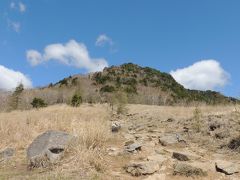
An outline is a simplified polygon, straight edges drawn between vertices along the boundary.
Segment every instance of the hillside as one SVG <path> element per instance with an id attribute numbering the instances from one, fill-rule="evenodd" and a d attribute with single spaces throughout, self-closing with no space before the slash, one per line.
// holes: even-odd
<path id="1" fill-rule="evenodd" d="M 156 105 L 167 105 L 196 103 L 215 104 L 236 103 L 237 99 L 226 97 L 218 92 L 210 91 L 204 91 L 190 90 L 186 89 L 181 85 L 175 81 L 171 75 L 167 73 L 161 72 L 155 69 L 148 67 L 142 67 L 132 63 L 128 63 L 118 66 L 112 66 L 103 70 L 103 72 L 98 72 L 84 76 L 79 75 L 63 79 L 54 85 L 49 86 L 56 88 L 56 87 L 63 88 L 61 87 L 71 88 L 81 86 L 82 93 L 83 92 L 89 91 L 89 86 L 93 94 L 91 95 L 96 97 L 102 97 L 103 100 L 108 94 L 113 94 L 120 91 L 126 93 L 128 97 L 128 101 L 131 103 L 149 104 Z"/>
<path id="2" fill-rule="evenodd" d="M 65 78 L 54 84 L 52 83 L 45 87 L 28 90 L 24 90 L 21 94 L 21 97 L 18 103 L 18 109 L 31 109 L 32 107 L 31 102 L 35 97 L 43 99 L 48 105 L 63 103 L 70 103 L 72 97 L 75 93 L 81 95 L 83 102 L 92 103 L 102 103 L 115 101 L 113 100 L 119 97 L 119 93 L 123 95 L 128 103 L 135 104 L 162 105 L 193 105 L 206 104 L 210 105 L 223 104 L 234 104 L 239 102 L 237 99 L 225 96 L 217 92 L 211 91 L 199 91 L 186 89 L 181 85 L 175 81 L 171 75 L 167 73 L 161 72 L 155 69 L 147 67 L 143 67 L 130 63 L 129 63 L 118 66 L 112 66 L 103 70 L 104 71 L 85 75 L 76 75 Z M 6 94 L 0 97 L 2 100 L 0 104 L 0 110 L 5 110 L 9 109 L 8 106 Z"/>
<path id="3" fill-rule="evenodd" d="M 151 180 L 159 179 L 164 180 L 183 180 L 188 179 L 219 180 L 240 179 L 240 162 L 240 141 L 239 136 L 240 120 L 239 107 L 229 106 L 200 106 L 197 110 L 193 107 L 154 106 L 144 105 L 127 105 L 128 113 L 118 115 L 106 104 L 82 104 L 79 108 L 75 108 L 65 105 L 57 105 L 37 110 L 19 111 L 15 111 L 8 113 L 0 113 L 0 179 L 15 179 L 19 180 L 26 179 L 32 180 L 49 179 L 77 179 L 96 180 L 105 179 L 134 180 L 138 179 Z M 53 130 L 62 131 L 73 135 L 77 138 L 66 151 L 58 163 L 54 164 L 49 167 L 29 169 L 29 164 L 26 153 L 29 146 L 37 136 L 49 130 Z M 13 149 L 11 154 L 4 158 L 2 151 L 8 148 Z M 118 131 L 112 132 L 112 126 L 118 123 L 122 126 Z"/>

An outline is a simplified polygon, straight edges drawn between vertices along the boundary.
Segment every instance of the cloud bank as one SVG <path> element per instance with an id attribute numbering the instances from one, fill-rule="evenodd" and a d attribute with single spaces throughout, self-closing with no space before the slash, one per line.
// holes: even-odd
<path id="1" fill-rule="evenodd" d="M 36 66 L 40 64 L 45 63 L 49 61 L 54 60 L 62 64 L 75 67 L 77 68 L 81 68 L 85 69 L 89 72 L 94 72 L 103 70 L 103 68 L 108 66 L 108 64 L 106 60 L 102 58 L 91 58 L 85 45 L 74 40 L 71 40 L 65 44 L 57 43 L 59 44 L 53 44 L 47 45 L 44 49 L 43 53 L 38 52 L 40 51 L 34 50 L 28 50 L 26 54 L 27 58 L 27 59 L 32 66 Z"/>
<path id="2" fill-rule="evenodd" d="M 32 87 L 32 83 L 30 79 L 25 75 L 22 73 L 18 71 L 15 71 L 11 69 L 9 69 L 1 65 L 0 66 L 0 75 L 1 73 L 0 80 L 0 89 L 9 91 L 13 90 L 21 83 L 23 84 L 25 88 L 30 88 Z"/>
<path id="3" fill-rule="evenodd" d="M 204 60 L 197 62 L 192 65 L 185 68 L 174 70 L 176 71 L 171 71 L 170 73 L 176 81 L 184 86 L 185 88 L 199 90 L 215 90 L 216 88 L 223 87 L 228 83 L 230 76 L 221 66 L 219 62 L 215 60 Z"/>

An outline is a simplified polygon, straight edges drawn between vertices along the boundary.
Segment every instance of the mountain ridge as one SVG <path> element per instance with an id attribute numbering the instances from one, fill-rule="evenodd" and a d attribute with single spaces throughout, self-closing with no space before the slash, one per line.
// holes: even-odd
<path id="1" fill-rule="evenodd" d="M 76 86 L 82 80 L 78 81 L 79 77 L 87 77 L 90 82 L 91 80 L 91 86 L 96 89 L 100 96 L 103 96 L 110 93 L 110 94 L 119 91 L 124 92 L 128 95 L 130 103 L 169 105 L 180 104 L 184 103 L 186 104 L 196 102 L 200 102 L 213 105 L 216 104 L 235 103 L 239 102 L 237 98 L 229 97 L 225 96 L 218 92 L 209 90 L 207 91 L 194 90 L 186 89 L 173 78 L 170 74 L 148 67 L 142 67 L 136 64 L 130 63 L 125 63 L 118 66 L 113 66 L 107 67 L 101 72 L 90 73 L 85 76 L 79 75 L 71 76 L 60 81 L 53 85 L 61 87 L 64 86 Z M 149 102 L 149 100 L 136 101 L 139 97 L 144 96 L 151 96 L 153 102 Z"/>

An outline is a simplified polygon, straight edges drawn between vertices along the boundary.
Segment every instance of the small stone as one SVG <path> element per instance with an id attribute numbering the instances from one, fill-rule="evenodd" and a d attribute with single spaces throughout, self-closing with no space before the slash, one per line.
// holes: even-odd
<path id="1" fill-rule="evenodd" d="M 168 118 L 167 121 L 168 122 L 174 122 L 176 120 L 172 118 Z"/>
<path id="2" fill-rule="evenodd" d="M 112 123 L 112 132 L 118 132 L 121 128 L 121 124 L 117 121 L 113 122 Z"/>
<path id="3" fill-rule="evenodd" d="M 158 171 L 159 169 L 160 168 L 158 163 L 151 161 L 147 161 L 149 162 L 135 162 L 131 163 L 125 167 L 126 171 L 127 172 L 131 174 L 133 176 L 150 175 Z"/>
<path id="4" fill-rule="evenodd" d="M 108 155 L 113 156 L 117 156 L 121 154 L 120 150 L 118 148 L 110 147 L 112 148 L 107 148 Z"/>
<path id="5" fill-rule="evenodd" d="M 176 152 L 173 152 L 172 158 L 176 159 L 180 161 L 189 161 L 189 157 L 188 159 L 187 155 Z"/>

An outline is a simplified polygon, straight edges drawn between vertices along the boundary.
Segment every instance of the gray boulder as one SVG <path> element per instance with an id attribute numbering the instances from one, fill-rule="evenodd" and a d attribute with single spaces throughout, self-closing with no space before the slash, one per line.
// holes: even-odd
<path id="1" fill-rule="evenodd" d="M 13 156 L 14 156 L 15 152 L 16 151 L 12 148 L 8 148 L 4 149 L 4 150 L 0 152 L 0 162 L 8 160 Z"/>
<path id="2" fill-rule="evenodd" d="M 173 152 L 172 158 L 176 159 L 180 161 L 189 161 L 190 160 L 187 155 L 181 153 L 175 152 Z"/>
<path id="3" fill-rule="evenodd" d="M 203 171 L 201 168 L 195 167 L 189 164 L 182 163 L 178 163 L 174 165 L 174 170 L 173 175 L 180 175 L 189 177 L 190 176 L 206 176 L 207 174 L 207 172 Z"/>
<path id="4" fill-rule="evenodd" d="M 46 167 L 52 164 L 54 164 L 58 162 L 63 156 L 66 149 L 70 143 L 73 138 L 74 137 L 64 132 L 50 130 L 38 136 L 30 145 L 27 150 L 27 157 L 29 161 L 29 165 L 31 168 L 38 167 Z"/>
<path id="5" fill-rule="evenodd" d="M 131 152 L 141 151 L 141 147 L 143 146 L 137 143 L 131 143 L 133 144 L 128 144 L 130 145 L 126 146 L 125 150 L 128 152 L 130 152 L 133 153 Z"/>
<path id="6" fill-rule="evenodd" d="M 149 175 L 154 173 L 158 171 L 159 169 L 160 168 L 158 163 L 157 162 L 149 161 L 147 162 L 135 162 L 128 164 L 125 168 L 126 172 L 130 173 L 133 177 L 134 176 Z"/>
<path id="7" fill-rule="evenodd" d="M 233 163 L 225 161 L 219 160 L 218 160 L 215 164 L 216 171 L 222 173 L 226 174 L 227 175 L 232 175 L 236 173 L 239 173 L 239 170 L 237 166 Z"/>
<path id="8" fill-rule="evenodd" d="M 160 137 L 159 138 L 159 143 L 163 146 L 167 146 L 178 145 L 176 144 L 181 145 L 186 145 L 186 141 L 182 139 L 180 135 L 178 134 L 174 134 L 175 133 L 171 134 L 166 134 Z"/>

